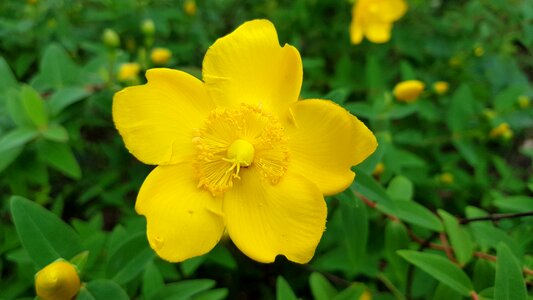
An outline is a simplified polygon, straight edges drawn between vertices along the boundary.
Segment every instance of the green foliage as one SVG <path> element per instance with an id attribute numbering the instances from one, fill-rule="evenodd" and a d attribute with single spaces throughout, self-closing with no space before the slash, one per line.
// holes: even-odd
<path id="1" fill-rule="evenodd" d="M 34 273 L 57 259 L 66 259 L 77 266 L 84 285 L 76 299 L 366 299 L 369 293 L 373 299 L 532 299 L 533 241 L 533 102 L 531 50 L 533 46 L 533 9 L 528 0 L 410 1 L 408 13 L 395 23 L 390 42 L 349 44 L 352 1 L 324 0 L 215 1 L 197 0 L 195 15 L 186 14 L 183 1 L 148 0 L 88 1 L 30 0 L 0 2 L 0 232 L 0 299 L 34 299 Z M 144 71 L 156 66 L 149 58 L 153 47 L 167 47 L 173 54 L 166 67 L 182 70 L 201 78 L 202 57 L 212 43 L 248 19 L 269 18 L 277 28 L 281 44 L 295 45 L 303 59 L 304 79 L 300 98 L 328 98 L 358 117 L 374 132 L 380 146 L 370 158 L 355 167 L 355 182 L 343 193 L 326 197 L 328 208 L 327 228 L 311 262 L 303 267 L 279 257 L 273 265 L 255 264 L 225 238 L 209 253 L 178 264 L 161 261 L 147 243 L 145 219 L 134 211 L 136 194 L 151 168 L 140 163 L 127 152 L 111 118 L 113 94 L 126 86 L 145 83 Z M 427 86 L 416 102 L 406 104 L 395 99 L 392 91 L 397 82 L 416 78 Z M 118 80 L 121 63 L 138 62 L 142 71 L 131 81 Z M 439 95 L 431 86 L 438 81 L 449 82 L 449 91 Z M 510 126 L 506 134 L 495 134 L 492 130 L 505 123 Z M 147 33 L 145 24 L 153 23 L 154 28 Z"/>

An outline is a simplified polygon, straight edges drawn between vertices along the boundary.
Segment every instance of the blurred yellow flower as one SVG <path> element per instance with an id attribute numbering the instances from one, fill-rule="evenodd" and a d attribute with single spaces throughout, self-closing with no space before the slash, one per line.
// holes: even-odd
<path id="1" fill-rule="evenodd" d="M 372 298 L 372 294 L 367 290 L 365 290 L 361 296 L 360 295 L 359 300 L 371 300 Z"/>
<path id="2" fill-rule="evenodd" d="M 80 279 L 76 269 L 72 264 L 62 260 L 58 260 L 48 265 L 37 273 L 35 277 L 35 287 L 37 296 L 42 300 L 71 300 L 79 292 L 80 286 Z"/>
<path id="3" fill-rule="evenodd" d="M 393 23 L 401 18 L 406 12 L 408 7 L 406 2 L 403 0 L 357 0 L 354 4 L 352 10 L 352 19 L 350 27 L 350 35 L 352 44 L 360 44 L 365 36 L 372 43 L 384 43 L 390 40 Z"/>
<path id="4" fill-rule="evenodd" d="M 372 173 L 373 176 L 377 177 L 381 175 L 384 171 L 385 169 L 385 165 L 381 162 L 377 164 L 376 165 Z"/>
<path id="5" fill-rule="evenodd" d="M 171 51 L 169 49 L 165 48 L 154 48 L 151 52 L 151 60 L 154 64 L 159 65 L 166 65 L 170 59 L 172 55 Z"/>
<path id="6" fill-rule="evenodd" d="M 504 122 L 491 130 L 489 134 L 490 137 L 495 139 L 498 138 L 508 139 L 512 138 L 513 134 L 513 132 L 508 123 Z"/>
<path id="7" fill-rule="evenodd" d="M 243 24 L 233 32 L 217 40 L 208 50 L 204 58 L 202 72 L 203 81 L 181 71 L 161 68 L 146 71 L 148 84 L 126 88 L 115 94 L 113 102 L 113 118 L 116 126 L 130 152 L 144 163 L 158 165 L 148 176 L 140 189 L 135 206 L 136 211 L 146 217 L 148 242 L 159 256 L 168 261 L 177 262 L 209 252 L 219 241 L 225 230 L 236 246 L 249 257 L 260 262 L 273 262 L 278 254 L 298 263 L 306 263 L 311 259 L 325 229 L 327 209 L 323 196 L 339 193 L 351 184 L 355 175 L 350 168 L 360 163 L 375 150 L 377 143 L 373 133 L 360 121 L 343 108 L 331 101 L 316 99 L 298 101 L 303 77 L 302 61 L 298 50 L 290 45 L 280 46 L 275 28 L 268 20 L 254 20 Z"/>
<path id="8" fill-rule="evenodd" d="M 449 83 L 444 81 L 438 81 L 433 84 L 433 88 L 435 92 L 439 95 L 443 95 L 444 94 L 448 91 L 449 87 Z"/>
<path id="9" fill-rule="evenodd" d="M 530 104 L 530 99 L 529 97 L 525 95 L 522 95 L 518 97 L 518 103 L 520 108 L 527 108 Z"/>
<path id="10" fill-rule="evenodd" d="M 119 68 L 118 77 L 119 81 L 123 82 L 132 81 L 136 80 L 140 71 L 140 66 L 139 64 L 134 62 L 129 62 L 131 63 L 125 63 L 121 64 Z"/>
<path id="11" fill-rule="evenodd" d="M 196 14 L 197 6 L 195 0 L 186 0 L 184 3 L 183 8 L 186 14 L 190 16 L 192 16 Z"/>
<path id="12" fill-rule="evenodd" d="M 440 182 L 448 185 L 453 183 L 454 182 L 454 178 L 453 174 L 447 172 L 443 172 L 445 173 L 440 174 L 439 179 Z"/>
<path id="13" fill-rule="evenodd" d="M 424 83 L 418 80 L 409 80 L 398 83 L 394 88 L 393 93 L 398 101 L 407 102 L 412 102 L 416 101 L 423 91 L 424 91 L 425 85 Z"/>

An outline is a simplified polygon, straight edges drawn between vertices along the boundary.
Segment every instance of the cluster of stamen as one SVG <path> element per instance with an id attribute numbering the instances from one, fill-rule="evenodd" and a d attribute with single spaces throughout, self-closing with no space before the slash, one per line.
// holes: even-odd
<path id="1" fill-rule="evenodd" d="M 198 179 L 198 186 L 209 191 L 215 196 L 220 195 L 233 186 L 235 180 L 239 180 L 241 172 L 248 168 L 257 168 L 260 174 L 273 184 L 277 183 L 287 170 L 289 155 L 283 128 L 277 118 L 259 107 L 243 104 L 237 108 L 218 108 L 211 112 L 203 126 L 195 132 L 193 139 L 197 152 L 193 165 Z"/>

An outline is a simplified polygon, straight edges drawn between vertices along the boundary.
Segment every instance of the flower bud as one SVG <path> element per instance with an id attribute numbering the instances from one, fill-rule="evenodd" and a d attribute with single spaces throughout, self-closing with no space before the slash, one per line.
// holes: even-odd
<path id="1" fill-rule="evenodd" d="M 124 63 L 120 65 L 118 73 L 118 80 L 122 82 L 133 81 L 137 79 L 140 70 L 140 66 L 138 63 L 132 62 L 130 63 Z"/>
<path id="2" fill-rule="evenodd" d="M 153 36 L 155 32 L 155 25 L 152 19 L 147 19 L 143 21 L 141 25 L 141 29 L 142 33 L 146 36 Z"/>
<path id="3" fill-rule="evenodd" d="M 449 87 L 449 86 L 448 82 L 442 81 L 438 81 L 433 84 L 433 89 L 438 95 L 442 95 L 446 93 L 448 91 Z"/>
<path id="4" fill-rule="evenodd" d="M 172 55 L 171 51 L 169 49 L 165 48 L 154 48 L 151 52 L 151 61 L 156 65 L 166 65 L 170 59 Z"/>
<path id="5" fill-rule="evenodd" d="M 114 30 L 108 28 L 106 29 L 105 29 L 102 35 L 102 40 L 105 45 L 110 48 L 116 48 L 120 46 L 120 39 L 118 35 Z"/>
<path id="6" fill-rule="evenodd" d="M 184 3 L 183 8 L 186 14 L 190 16 L 192 16 L 196 14 L 197 6 L 195 1 L 193 0 L 186 0 Z"/>
<path id="7" fill-rule="evenodd" d="M 42 300 L 72 300 L 79 291 L 81 285 L 79 276 L 74 266 L 66 261 L 59 260 L 50 264 L 38 272 L 35 277 L 35 287 L 37 296 Z"/>
<path id="8" fill-rule="evenodd" d="M 421 81 L 415 80 L 407 80 L 409 81 L 404 81 L 397 84 L 394 88 L 393 93 L 395 97 L 396 97 L 398 101 L 407 102 L 413 102 L 417 100 L 420 95 L 424 90 L 425 86 Z"/>
<path id="9" fill-rule="evenodd" d="M 495 139 L 498 138 L 502 138 L 506 140 L 508 140 L 512 138 L 513 134 L 513 132 L 508 123 L 504 122 L 491 130 L 489 134 L 490 137 Z"/>
<path id="10" fill-rule="evenodd" d="M 439 179 L 440 182 L 444 184 L 449 185 L 453 183 L 454 182 L 454 178 L 453 174 L 447 172 L 443 172 L 445 173 L 440 174 Z"/>

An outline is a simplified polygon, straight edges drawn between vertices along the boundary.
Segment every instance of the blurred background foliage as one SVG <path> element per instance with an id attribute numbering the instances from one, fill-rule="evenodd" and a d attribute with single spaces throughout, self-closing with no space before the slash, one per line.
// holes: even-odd
<path id="1" fill-rule="evenodd" d="M 350 45 L 349 32 L 352 2 L 333 0 L 202 1 L 138 0 L 7 0 L 0 4 L 0 299 L 34 298 L 33 274 L 58 257 L 77 263 L 84 285 L 78 299 L 355 299 L 532 299 L 533 267 L 533 218 L 498 218 L 499 213 L 526 214 L 533 211 L 533 113 L 531 79 L 533 75 L 533 7 L 529 0 L 409 1 L 409 12 L 395 24 L 391 41 L 385 44 Z M 111 119 L 112 94 L 124 86 L 143 83 L 145 69 L 160 66 L 181 69 L 201 78 L 202 55 L 215 40 L 253 18 L 268 18 L 275 24 L 281 41 L 298 47 L 305 65 L 302 98 L 320 97 L 336 101 L 366 123 L 376 133 L 380 146 L 373 156 L 357 168 L 356 182 L 345 192 L 327 199 L 329 208 L 328 227 L 310 265 L 295 265 L 280 257 L 273 265 L 257 264 L 243 255 L 226 239 L 209 254 L 178 264 L 167 263 L 154 256 L 145 239 L 145 220 L 133 211 L 137 191 L 151 168 L 135 160 L 124 147 Z M 413 104 L 396 101 L 391 91 L 398 82 L 413 79 L 423 81 L 427 88 Z M 437 92 L 432 85 L 439 80 L 449 83 L 449 89 Z M 470 220 L 489 215 L 488 221 Z"/>

